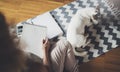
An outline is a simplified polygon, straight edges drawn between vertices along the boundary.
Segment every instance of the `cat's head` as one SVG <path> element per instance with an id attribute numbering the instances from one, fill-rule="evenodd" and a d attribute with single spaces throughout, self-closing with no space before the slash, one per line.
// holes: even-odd
<path id="1" fill-rule="evenodd" d="M 94 23 L 94 24 L 98 24 L 100 22 L 101 18 L 100 8 L 99 5 L 97 6 L 90 11 L 89 13 L 91 13 L 90 16 L 91 14 L 90 18 L 90 21 Z"/>

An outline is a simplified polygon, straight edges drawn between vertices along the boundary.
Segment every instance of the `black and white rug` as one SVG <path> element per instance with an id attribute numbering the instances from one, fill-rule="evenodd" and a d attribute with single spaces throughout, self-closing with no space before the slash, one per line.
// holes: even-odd
<path id="1" fill-rule="evenodd" d="M 105 53 L 114 48 L 118 47 L 120 44 L 120 15 L 119 9 L 118 11 L 116 8 L 111 7 L 112 5 L 111 6 L 107 0 L 77 0 L 75 1 L 74 1 L 61 7 L 54 10 L 50 12 L 51 14 L 55 19 L 63 31 L 64 33 L 64 37 L 66 34 L 66 30 L 65 26 L 68 25 L 71 20 L 71 19 L 73 16 L 77 11 L 79 9 L 87 7 L 95 7 L 98 3 L 100 6 L 101 12 L 103 16 L 103 18 L 101 22 L 97 25 L 92 26 L 88 28 L 86 28 L 86 33 L 89 35 L 88 38 L 91 42 L 84 48 L 87 52 L 88 50 L 88 54 L 82 57 L 78 56 L 75 57 L 79 60 L 79 63 L 83 62 L 87 62 L 94 58 L 95 58 Z"/>

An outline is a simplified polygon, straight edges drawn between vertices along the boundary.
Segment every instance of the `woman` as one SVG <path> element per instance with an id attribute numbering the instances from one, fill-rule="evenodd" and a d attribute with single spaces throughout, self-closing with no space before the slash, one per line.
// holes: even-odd
<path id="1" fill-rule="evenodd" d="M 25 56 L 22 50 L 19 49 L 14 42 L 9 33 L 8 25 L 7 24 L 5 20 L 5 18 L 2 14 L 1 12 L 0 15 L 0 72 L 20 72 L 20 70 L 25 68 L 25 63 L 24 65 L 25 61 Z"/>
<path id="2" fill-rule="evenodd" d="M 57 42 L 53 45 L 50 45 L 50 44 L 48 40 L 48 39 L 43 40 L 43 48 L 44 56 L 42 62 L 43 63 L 39 62 L 42 60 L 37 61 L 33 58 L 35 58 L 34 55 L 27 53 L 20 49 L 23 49 L 21 48 L 15 43 L 13 38 L 10 36 L 8 26 L 5 20 L 5 18 L 1 12 L 0 14 L 0 44 L 0 72 L 65 72 L 63 71 L 68 72 L 78 72 L 77 63 L 74 56 L 72 49 L 72 48 L 69 42 L 64 39 L 62 39 Z"/>

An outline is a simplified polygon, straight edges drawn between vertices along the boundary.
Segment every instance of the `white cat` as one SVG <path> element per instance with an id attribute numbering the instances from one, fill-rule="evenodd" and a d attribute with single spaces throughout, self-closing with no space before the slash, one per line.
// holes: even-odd
<path id="1" fill-rule="evenodd" d="M 86 8 L 78 10 L 77 12 L 71 20 L 70 24 L 68 25 L 67 32 L 67 36 L 66 34 L 67 39 L 71 44 L 73 47 L 74 54 L 78 56 L 82 56 L 87 54 L 87 52 L 86 51 L 80 52 L 78 52 L 74 49 L 77 48 L 83 49 L 80 47 L 84 47 L 90 42 L 86 42 L 87 37 L 83 35 L 86 33 L 84 33 L 85 31 L 85 26 L 91 26 L 93 24 L 98 24 L 99 20 L 98 22 L 99 19 L 98 19 L 100 16 L 100 10 L 98 5 L 96 8 Z"/>

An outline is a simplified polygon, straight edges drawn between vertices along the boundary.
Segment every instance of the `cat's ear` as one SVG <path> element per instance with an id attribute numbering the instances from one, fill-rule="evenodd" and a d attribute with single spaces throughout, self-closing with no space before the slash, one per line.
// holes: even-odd
<path id="1" fill-rule="evenodd" d="M 96 11 L 100 11 L 100 5 L 98 4 L 95 8 Z"/>

